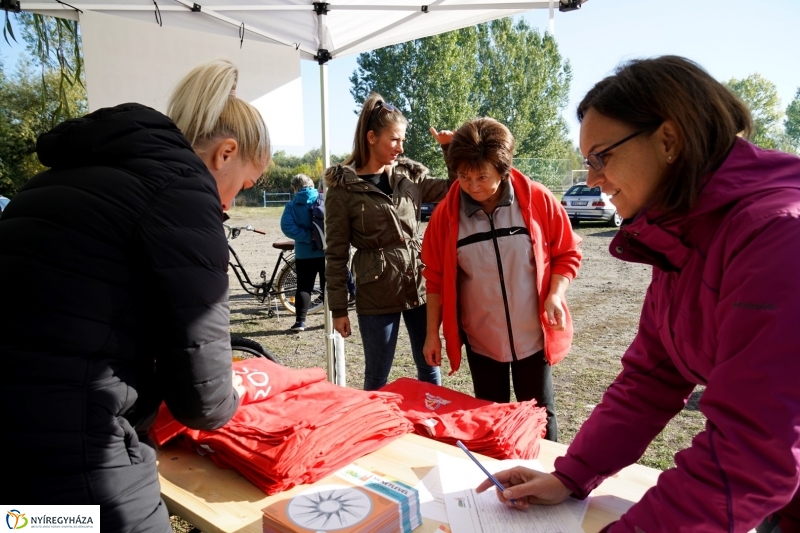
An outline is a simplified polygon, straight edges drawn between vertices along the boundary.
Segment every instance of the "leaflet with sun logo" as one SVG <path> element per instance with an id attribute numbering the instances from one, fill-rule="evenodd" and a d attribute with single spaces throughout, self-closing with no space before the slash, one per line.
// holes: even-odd
<path id="1" fill-rule="evenodd" d="M 402 517 L 402 531 L 410 531 L 422 524 L 421 507 L 419 501 L 419 494 L 417 490 L 401 481 L 384 475 L 372 472 L 354 465 L 349 466 L 335 473 L 334 475 L 397 501 L 400 506 Z"/>
<path id="2" fill-rule="evenodd" d="M 377 475 L 352 465 L 309 487 L 292 497 L 281 500 L 263 509 L 263 532 L 268 533 L 314 533 L 332 531 L 339 533 L 408 533 L 421 524 L 421 518 L 418 494 L 415 489 L 396 480 Z"/>

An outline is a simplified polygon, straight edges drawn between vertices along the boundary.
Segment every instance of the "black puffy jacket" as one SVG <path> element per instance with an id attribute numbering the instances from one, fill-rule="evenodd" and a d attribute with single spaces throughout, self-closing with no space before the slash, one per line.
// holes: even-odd
<path id="1" fill-rule="evenodd" d="M 173 122 L 159 112 L 137 104 L 125 104 L 62 123 L 38 139 L 37 149 L 41 163 L 50 168 L 28 182 L 0 217 L 0 283 L 4 299 L 0 309 L 0 358 L 5 376 L 1 390 L 6 474 L 13 501 L 31 504 L 101 504 L 101 531 L 172 531 L 161 500 L 153 448 L 142 440 L 162 399 L 179 421 L 192 428 L 213 429 L 228 422 L 239 401 L 232 387 L 227 271 L 228 251 L 221 223 L 223 214 L 214 179 Z"/>

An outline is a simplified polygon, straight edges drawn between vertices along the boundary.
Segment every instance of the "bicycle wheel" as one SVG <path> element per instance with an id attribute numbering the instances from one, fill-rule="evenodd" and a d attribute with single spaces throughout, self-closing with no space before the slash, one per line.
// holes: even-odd
<path id="1" fill-rule="evenodd" d="M 231 339 L 232 357 L 234 362 L 257 357 L 263 357 L 269 359 L 277 364 L 281 364 L 277 357 L 268 349 L 264 347 L 258 342 L 251 339 L 233 335 L 231 335 Z"/>
<path id="2" fill-rule="evenodd" d="M 284 308 L 292 314 L 296 313 L 295 301 L 297 282 L 295 263 L 294 258 L 290 258 L 277 277 L 276 289 L 278 292 L 278 298 Z M 315 283 L 308 312 L 308 314 L 312 314 L 322 311 L 324 302 L 321 289 L 319 283 Z"/>

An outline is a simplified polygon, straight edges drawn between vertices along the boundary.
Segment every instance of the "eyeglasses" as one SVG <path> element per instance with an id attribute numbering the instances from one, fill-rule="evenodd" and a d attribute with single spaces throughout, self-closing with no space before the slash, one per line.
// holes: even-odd
<path id="1" fill-rule="evenodd" d="M 604 167 L 603 157 L 608 154 L 609 151 L 619 146 L 641 134 L 649 130 L 645 129 L 643 130 L 639 130 L 599 152 L 593 152 L 588 154 L 586 159 L 583 162 L 583 166 L 587 169 L 591 168 L 598 172 L 602 170 Z"/>
<path id="2" fill-rule="evenodd" d="M 371 130 L 371 126 L 378 115 L 384 110 L 390 112 L 394 112 L 399 111 L 393 104 L 386 102 L 378 101 L 372 111 L 369 118 L 367 131 Z"/>

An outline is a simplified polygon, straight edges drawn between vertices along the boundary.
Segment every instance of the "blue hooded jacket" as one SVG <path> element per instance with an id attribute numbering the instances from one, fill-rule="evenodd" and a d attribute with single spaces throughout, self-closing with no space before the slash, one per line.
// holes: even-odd
<path id="1" fill-rule="evenodd" d="M 320 195 L 314 187 L 305 187 L 297 192 L 292 201 L 286 205 L 281 220 L 281 228 L 284 234 L 295 241 L 295 255 L 297 259 L 307 259 L 324 257 L 324 250 L 312 250 L 311 229 L 311 217 L 310 206 Z"/>

